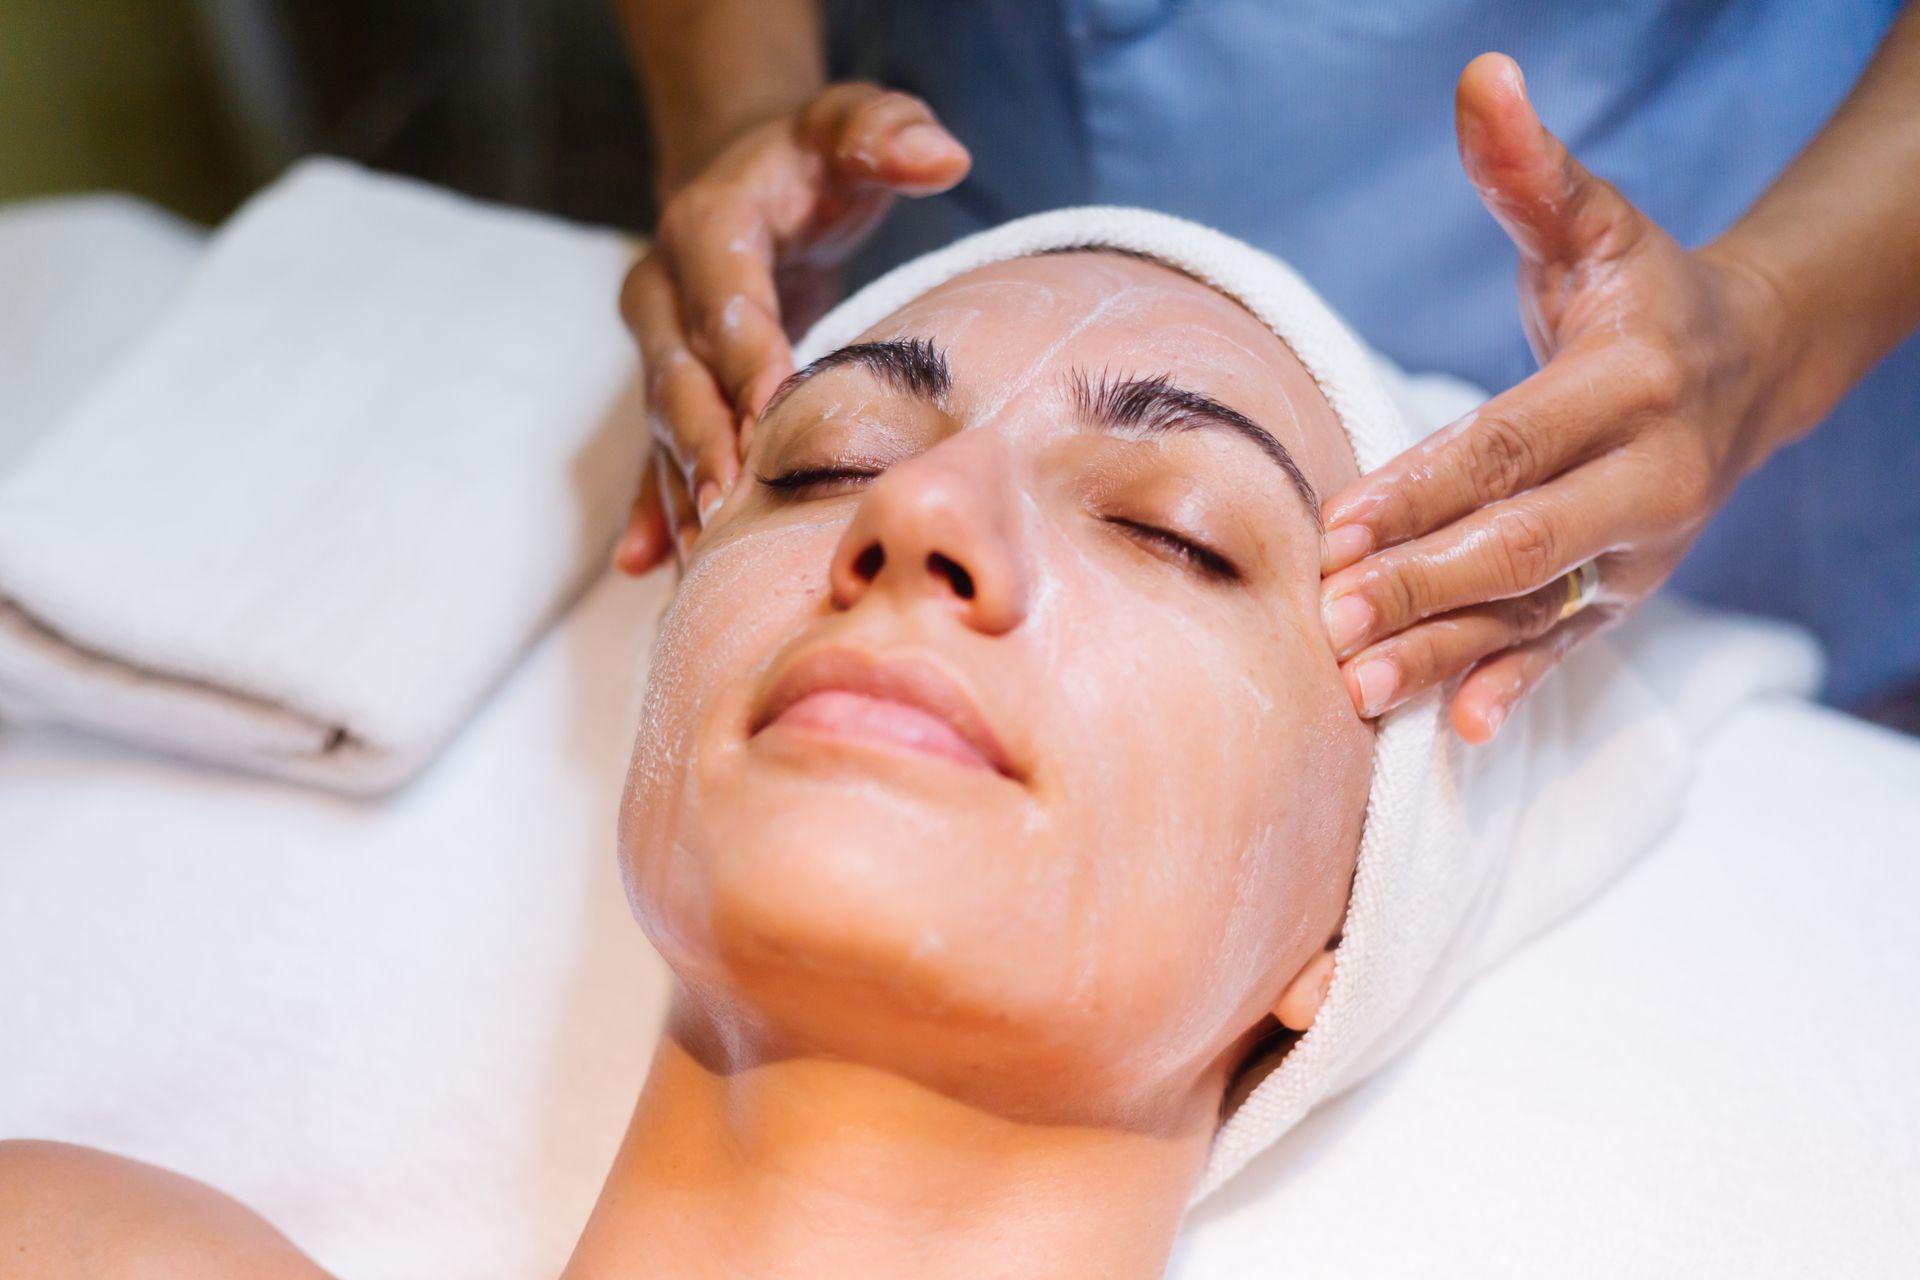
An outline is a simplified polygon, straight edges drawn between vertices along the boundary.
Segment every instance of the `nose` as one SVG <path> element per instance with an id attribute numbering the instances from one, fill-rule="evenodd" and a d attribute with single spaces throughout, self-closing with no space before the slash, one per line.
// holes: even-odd
<path id="1" fill-rule="evenodd" d="M 848 610 L 873 591 L 890 593 L 898 603 L 947 609 L 969 627 L 991 636 L 1010 632 L 1026 618 L 1031 587 L 1022 555 L 1013 471 L 1005 443 L 985 431 L 954 436 L 917 457 L 892 467 L 870 484 L 835 551 L 830 572 L 831 597 L 836 607 Z"/>

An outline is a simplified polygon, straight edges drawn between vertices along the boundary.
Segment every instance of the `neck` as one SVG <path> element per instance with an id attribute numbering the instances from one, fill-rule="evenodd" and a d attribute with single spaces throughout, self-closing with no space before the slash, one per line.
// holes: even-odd
<path id="1" fill-rule="evenodd" d="M 872 1067 L 815 1057 L 787 1057 L 717 1070 L 691 1048 L 703 1042 L 683 1003 L 677 1001 L 620 1151 L 563 1280 L 624 1280 L 628 1277 L 779 1277 L 783 1280 L 871 1275 L 1064 1277 L 1151 1278 L 1162 1276 L 1188 1196 L 1204 1162 L 1219 1098 L 1202 1087 L 1178 1109 L 1180 1121 L 1157 1132 L 1007 1119 Z"/>

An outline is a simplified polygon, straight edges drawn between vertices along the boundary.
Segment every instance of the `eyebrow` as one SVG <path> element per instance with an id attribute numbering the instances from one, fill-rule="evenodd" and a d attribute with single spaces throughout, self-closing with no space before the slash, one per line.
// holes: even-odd
<path id="1" fill-rule="evenodd" d="M 1173 382 L 1170 375 L 1115 380 L 1103 371 L 1097 379 L 1077 370 L 1072 375 L 1072 389 L 1078 410 L 1092 423 L 1110 431 L 1151 436 L 1200 429 L 1226 429 L 1249 440 L 1281 468 L 1305 504 L 1316 528 L 1320 527 L 1320 500 L 1288 448 L 1267 430 L 1237 410 L 1203 394 Z"/>
<path id="2" fill-rule="evenodd" d="M 858 343 L 834 350 L 785 378 L 776 388 L 760 415 L 764 417 L 784 398 L 808 380 L 835 368 L 861 367 L 896 390 L 937 405 L 944 402 L 952 386 L 952 373 L 944 353 L 926 338 Z"/>
<path id="3" fill-rule="evenodd" d="M 1168 373 L 1145 378 L 1114 379 L 1104 371 L 1096 378 L 1076 369 L 1070 377 L 1076 409 L 1091 425 L 1116 433 L 1152 436 L 1201 429 L 1225 429 L 1249 440 L 1280 467 L 1304 502 L 1316 528 L 1320 527 L 1320 499 L 1289 450 L 1274 435 L 1242 413 L 1206 395 L 1174 382 Z M 769 400 L 762 417 L 802 383 L 835 368 L 861 367 L 898 391 L 938 405 L 943 404 L 952 386 L 952 371 L 943 351 L 924 338 L 857 343 L 828 353 L 785 379 Z"/>

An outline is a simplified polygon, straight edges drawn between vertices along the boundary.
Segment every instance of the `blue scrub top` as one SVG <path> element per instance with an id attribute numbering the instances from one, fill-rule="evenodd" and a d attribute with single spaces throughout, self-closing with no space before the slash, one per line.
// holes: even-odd
<path id="1" fill-rule="evenodd" d="M 1857 80 L 1900 4 L 1892 0 L 1225 0 L 834 0 L 829 9 L 836 67 L 921 94 L 974 153 L 974 172 L 954 193 L 900 205 L 853 268 L 856 281 L 959 236 L 1028 212 L 1070 204 L 1117 203 L 1164 209 L 1226 230 L 1288 259 L 1375 346 L 1411 370 L 1445 370 L 1494 390 L 1512 386 L 1535 368 L 1516 310 L 1514 250 L 1460 173 L 1453 127 L 1453 84 L 1472 56 L 1497 48 L 1519 60 L 1538 112 L 1583 161 L 1687 245 L 1704 242 L 1732 223 L 1823 124 Z M 1683 590 L 1715 604 L 1796 619 L 1818 632 L 1830 650 L 1829 699 L 1845 704 L 1920 677 L 1920 340 L 1897 351 L 1812 438 L 1784 450 L 1740 489 L 1675 576 Z"/>

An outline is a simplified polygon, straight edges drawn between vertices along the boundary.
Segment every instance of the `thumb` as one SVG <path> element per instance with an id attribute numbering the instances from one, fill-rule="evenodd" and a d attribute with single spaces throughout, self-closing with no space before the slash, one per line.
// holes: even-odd
<path id="1" fill-rule="evenodd" d="M 1526 258 L 1541 264 L 1563 264 L 1596 257 L 1611 257 L 1624 250 L 1640 221 L 1638 213 L 1612 186 L 1594 177 L 1540 121 L 1526 95 L 1524 79 L 1517 64 L 1505 54 L 1485 53 L 1474 59 L 1463 71 L 1456 90 L 1456 128 L 1462 165 L 1481 199 Z"/>
<path id="2" fill-rule="evenodd" d="M 933 194 L 956 185 L 967 174 L 972 160 L 963 145 L 943 126 L 927 104 L 912 95 L 864 83 L 847 83 L 828 88 L 801 115 L 800 138 L 821 152 L 836 177 L 852 185 L 871 185 L 911 195 Z"/>

